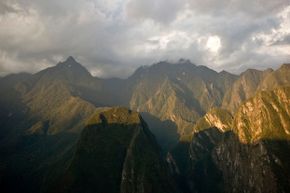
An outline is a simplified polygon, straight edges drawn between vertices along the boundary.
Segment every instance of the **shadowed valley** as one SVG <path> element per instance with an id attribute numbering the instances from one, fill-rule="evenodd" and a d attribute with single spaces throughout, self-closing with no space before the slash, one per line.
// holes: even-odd
<path id="1" fill-rule="evenodd" d="M 176 63 L 162 62 L 139 68 L 127 79 L 104 79 L 93 76 L 71 56 L 67 60 L 35 74 L 24 73 L 9 75 L 0 79 L 0 192 L 59 193 L 78 192 L 89 193 L 93 192 L 114 193 L 161 193 L 166 192 L 179 193 L 259 192 L 280 193 L 289 191 L 290 177 L 290 143 L 290 64 L 284 64 L 278 69 L 261 71 L 250 69 L 237 76 L 224 71 L 219 73 L 204 66 L 198 66 L 187 60 L 181 60 Z"/>

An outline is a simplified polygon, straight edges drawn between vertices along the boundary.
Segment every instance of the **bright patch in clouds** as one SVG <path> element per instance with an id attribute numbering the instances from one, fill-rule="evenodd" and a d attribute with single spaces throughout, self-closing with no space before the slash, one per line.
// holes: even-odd
<path id="1" fill-rule="evenodd" d="M 207 41 L 206 46 L 210 51 L 215 53 L 218 52 L 221 47 L 221 41 L 219 37 L 217 36 L 210 36 Z"/>
<path id="2" fill-rule="evenodd" d="M 0 75 L 22 71 L 35 72 L 48 66 L 53 65 L 71 55 L 84 65 L 95 75 L 106 77 L 125 77 L 129 75 L 139 66 L 152 64 L 161 60 L 177 60 L 181 58 L 189 59 L 199 65 L 206 65 L 217 70 L 227 70 L 233 72 L 240 72 L 248 68 L 257 68 L 264 69 L 270 67 L 276 67 L 285 62 L 290 62 L 290 0 L 237 0 L 233 1 L 223 0 L 218 1 L 208 0 L 103 0 L 80 0 L 76 1 L 66 0 L 0 0 Z"/>

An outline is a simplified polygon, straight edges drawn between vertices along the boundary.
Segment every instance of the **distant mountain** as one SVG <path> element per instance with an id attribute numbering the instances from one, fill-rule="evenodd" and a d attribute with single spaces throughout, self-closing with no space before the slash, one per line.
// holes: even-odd
<path id="1" fill-rule="evenodd" d="M 39 181 L 47 170 L 48 166 L 56 161 L 71 148 L 85 124 L 86 119 L 91 116 L 95 110 L 95 106 L 79 96 L 75 95 L 75 88 L 80 85 L 89 83 L 94 78 L 90 76 L 86 69 L 76 62 L 71 57 L 67 61 L 60 63 L 55 67 L 49 68 L 35 74 L 21 74 L 8 76 L 0 80 L 0 90 L 5 91 L 0 97 L 0 110 L 1 114 L 0 121 L 0 151 L 1 155 L 0 164 L 0 170 L 1 176 L 0 184 L 4 192 L 17 192 L 23 189 L 28 192 L 39 192 Z M 13 185 L 17 177 L 18 186 Z M 82 81 L 78 80 L 78 76 Z"/>
<path id="2" fill-rule="evenodd" d="M 259 85 L 264 78 L 274 70 L 258 71 L 260 70 L 250 69 L 241 74 L 240 76 L 229 89 L 226 93 L 223 100 L 222 106 L 229 109 L 231 112 L 235 112 L 241 103 L 251 97 L 255 94 Z"/>
<path id="3" fill-rule="evenodd" d="M 289 153 L 290 113 L 290 64 L 284 64 L 278 69 L 261 71 L 250 69 L 237 76 L 224 71 L 219 73 L 204 66 L 198 66 L 187 60 L 181 60 L 175 63 L 161 62 L 148 66 L 138 68 L 128 79 L 113 78 L 105 79 L 94 77 L 72 57 L 54 66 L 43 70 L 35 74 L 24 73 L 9 75 L 0 79 L 0 192 L 27 192 L 31 193 L 46 192 L 137 192 L 181 192 L 185 193 L 226 192 L 286 192 L 289 188 Z"/>
<path id="4" fill-rule="evenodd" d="M 270 90 L 274 89 L 279 86 L 290 86 L 290 80 L 289 76 L 290 72 L 290 64 L 283 64 L 279 69 L 275 71 L 270 69 L 264 71 L 260 71 L 252 69 L 250 69 L 241 74 L 240 76 L 234 83 L 227 91 L 225 95 L 223 100 L 222 107 L 227 109 L 234 113 L 243 102 L 253 96 L 258 92 L 262 90 Z"/>
<path id="5" fill-rule="evenodd" d="M 283 64 L 279 69 L 271 73 L 263 79 L 263 80 L 259 86 L 258 90 L 267 90 L 274 89 L 279 86 L 289 86 L 290 84 L 290 79 L 289 75 L 290 71 L 290 64 Z"/>
<path id="6" fill-rule="evenodd" d="M 197 66 L 186 60 L 181 60 L 175 64 L 163 62 L 137 69 L 133 75 L 126 79 L 102 79 L 94 77 L 80 64 L 70 56 L 67 60 L 33 75 L 27 74 L 11 75 L 1 79 L 0 84 L 0 89 L 4 91 L 0 96 L 1 112 L 5 118 L 1 121 L 2 129 L 9 128 L 9 132 L 19 127 L 30 132 L 59 132 L 63 130 L 80 131 L 83 125 L 79 122 L 74 124 L 71 120 L 81 120 L 91 113 L 95 107 L 101 107 L 121 105 L 143 113 L 147 113 L 163 122 L 169 121 L 176 125 L 176 129 L 181 140 L 188 141 L 195 129 L 195 123 L 212 108 L 221 107 L 228 110 L 233 114 L 243 102 L 262 90 L 271 90 L 278 86 L 289 85 L 289 64 L 285 64 L 275 71 L 271 70 L 261 71 L 251 69 L 246 71 L 239 76 L 233 75 L 224 71 L 218 73 L 204 66 Z M 163 135 L 167 135 L 167 131 L 158 129 L 151 117 L 148 122 L 152 131 L 160 140 L 164 141 Z M 164 140 L 171 143 L 164 146 L 173 146 L 175 138 L 171 135 L 172 139 Z M 84 113 L 79 114 L 80 110 Z"/>
<path id="7" fill-rule="evenodd" d="M 82 85 L 90 85 L 93 79 L 86 69 L 79 64 L 70 56 L 65 62 L 59 64 L 55 67 L 49 68 L 33 75 L 15 75 L 6 77 L 4 81 L 0 81 L 4 84 L 0 84 L 0 89 L 5 89 L 5 94 L 1 96 L 1 103 L 5 104 L 0 106 L 1 108 L 6 107 L 3 110 L 5 119 L 0 123 L 8 125 L 0 129 L 4 129 L 9 126 L 9 129 L 22 127 L 20 132 L 37 133 L 57 133 L 65 130 L 78 131 L 83 127 L 82 120 L 91 115 L 95 108 L 94 105 L 88 102 L 75 94 L 77 92 L 77 88 Z M 19 116 L 16 122 L 15 116 Z M 8 88 L 6 84 L 10 85 Z M 10 108 L 11 106 L 16 108 Z"/>
<path id="8" fill-rule="evenodd" d="M 44 97 L 37 93 L 42 88 L 49 88 L 51 84 L 59 85 L 61 91 L 67 90 L 72 96 L 77 97 L 99 107 L 120 105 L 125 106 L 140 112 L 148 113 L 163 121 L 173 121 L 177 126 L 178 133 L 181 137 L 186 139 L 191 133 L 195 122 L 211 108 L 216 106 L 220 106 L 227 88 L 233 83 L 237 76 L 224 72 L 218 73 L 204 66 L 197 66 L 186 60 L 182 60 L 175 64 L 165 62 L 161 62 L 148 67 L 141 67 L 131 76 L 127 79 L 101 79 L 92 77 L 85 68 L 78 63 L 70 56 L 65 62 L 61 62 L 56 66 L 42 71 L 32 76 L 32 83 L 28 83 L 33 86 L 31 95 Z M 150 119 L 148 123 L 154 131 L 154 125 L 150 124 Z"/>
<path id="9" fill-rule="evenodd" d="M 51 67 L 39 72 L 39 73 L 35 74 L 35 79 L 38 79 L 38 81 L 47 81 L 62 80 L 69 83 L 77 85 L 87 85 L 92 77 L 90 73 L 87 70 L 87 69 L 77 62 L 74 58 L 70 56 L 66 60 L 66 61 L 58 63 L 56 66 Z"/>
<path id="10" fill-rule="evenodd" d="M 190 135 L 192 131 L 193 126 L 199 117 L 209 110 L 210 108 L 221 105 L 226 90 L 237 77 L 234 75 L 224 72 L 218 73 L 204 66 L 197 66 L 187 61 L 181 61 L 176 64 L 172 64 L 165 62 L 161 62 L 148 67 L 140 67 L 128 80 L 134 80 L 135 84 L 130 102 L 130 108 L 143 112 L 147 112 L 163 120 L 171 120 L 177 124 L 179 134 L 182 136 Z"/>
<path id="11" fill-rule="evenodd" d="M 290 86 L 284 86 L 282 87 L 278 87 L 273 90 L 266 90 L 258 92 L 255 96 L 250 98 L 240 105 L 236 113 L 232 114 L 226 110 L 218 108 L 213 109 L 206 114 L 205 116 L 198 120 L 194 128 L 195 133 L 196 132 L 215 127 L 216 128 L 223 132 L 231 130 L 238 136 L 240 141 L 244 143 L 255 143 L 258 141 L 265 139 L 273 139 L 286 140 L 290 139 Z"/>

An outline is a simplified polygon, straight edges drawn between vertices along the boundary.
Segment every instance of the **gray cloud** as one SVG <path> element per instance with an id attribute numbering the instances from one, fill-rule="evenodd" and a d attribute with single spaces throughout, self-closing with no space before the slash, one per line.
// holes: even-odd
<path id="1" fill-rule="evenodd" d="M 186 1 L 184 0 L 178 0 L 180 1 L 172 0 L 146 0 L 148 1 L 140 0 L 130 0 L 126 7 L 127 13 L 129 17 L 133 17 L 135 19 L 150 19 L 163 23 L 168 23 L 174 20 L 176 17 L 179 11 L 181 11 L 185 6 Z"/>
<path id="2" fill-rule="evenodd" d="M 239 72 L 247 68 L 264 68 L 276 66 L 289 59 L 290 53 L 289 37 L 290 33 L 290 4 L 288 0 L 264 1 L 221 0 L 223 1 L 205 0 L 192 1 L 188 0 L 162 0 L 158 1 L 146 0 L 82 0 L 75 1 L 65 0 L 60 1 L 56 0 L 2 0 L 0 4 L 0 74 L 23 71 L 34 72 L 55 64 L 72 54 L 95 75 L 108 77 L 112 76 L 125 77 L 131 73 L 139 66 L 149 64 L 163 60 L 176 60 L 180 58 L 187 58 L 198 64 L 206 65 L 217 70 L 225 69 L 234 72 Z"/>
<path id="3" fill-rule="evenodd" d="M 238 14 L 246 14 L 247 16 L 256 18 L 265 16 L 279 12 L 282 8 L 289 4 L 289 0 L 281 0 L 273 1 L 267 0 L 263 1 L 259 0 L 243 0 L 245 1 L 239 0 L 222 0 L 218 1 L 214 0 L 194 0 L 192 1 L 190 0 L 188 1 L 192 9 L 201 14 L 206 14 L 210 13 L 214 15 L 221 15 L 234 16 Z"/>
<path id="4" fill-rule="evenodd" d="M 290 35 L 286 35 L 286 36 L 280 39 L 273 43 L 273 45 L 290 45 Z"/>
<path id="5" fill-rule="evenodd" d="M 2 0 L 4 1 L 0 1 L 0 15 L 4 15 L 11 12 L 16 12 L 17 10 L 6 1 Z"/>

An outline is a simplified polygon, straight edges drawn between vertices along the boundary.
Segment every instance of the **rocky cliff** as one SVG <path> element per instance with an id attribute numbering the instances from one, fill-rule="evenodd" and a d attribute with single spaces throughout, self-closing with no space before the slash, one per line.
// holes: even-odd
<path id="1" fill-rule="evenodd" d="M 288 153 L 290 149 L 290 145 L 289 141 L 279 140 L 262 140 L 254 144 L 244 144 L 240 142 L 238 137 L 232 132 L 223 133 L 214 128 L 205 130 L 193 136 L 193 141 L 190 146 L 190 152 L 191 168 L 188 174 L 188 183 L 192 192 L 206 192 L 217 193 L 221 192 L 230 193 L 238 193 L 242 192 L 247 193 L 255 192 L 278 193 L 287 192 L 289 188 L 290 176 L 288 171 L 290 167 Z"/>
<path id="2" fill-rule="evenodd" d="M 129 193 L 145 193 L 178 192 L 173 180 L 170 176 L 165 162 L 161 156 L 160 149 L 154 137 L 148 129 L 146 124 L 138 113 L 129 110 L 125 108 L 110 108 L 98 112 L 92 117 L 83 131 L 78 142 L 73 156 L 68 167 L 60 179 L 55 189 L 49 192 L 80 192 Z"/>

